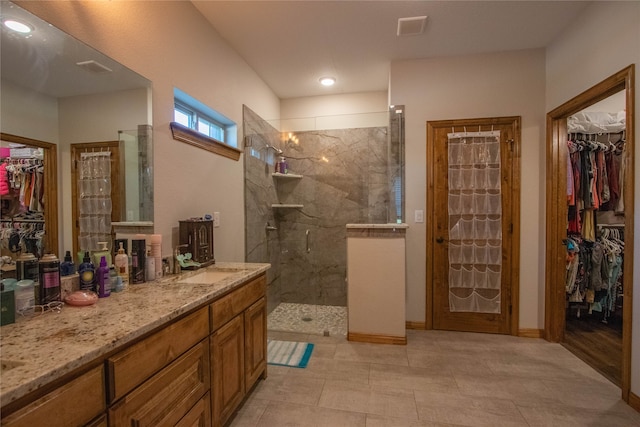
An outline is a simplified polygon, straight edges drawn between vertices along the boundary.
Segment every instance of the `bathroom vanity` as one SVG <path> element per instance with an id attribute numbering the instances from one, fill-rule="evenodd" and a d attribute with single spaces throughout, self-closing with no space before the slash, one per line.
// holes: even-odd
<path id="1" fill-rule="evenodd" d="M 50 312 L 0 328 L 1 373 L 0 396 L 3 426 L 63 426 L 76 425 L 109 426 L 133 425 L 220 426 L 227 422 L 259 379 L 266 377 L 266 273 L 270 264 L 218 263 L 211 267 L 140 285 L 130 285 L 129 290 L 99 300 L 96 305 L 87 307 L 64 306 L 60 313 Z"/>
<path id="2" fill-rule="evenodd" d="M 395 344 L 406 344 L 406 304 L 405 300 L 406 290 L 405 234 L 408 227 L 406 224 L 347 224 L 347 271 L 348 293 L 348 340 L 353 341 Z"/>

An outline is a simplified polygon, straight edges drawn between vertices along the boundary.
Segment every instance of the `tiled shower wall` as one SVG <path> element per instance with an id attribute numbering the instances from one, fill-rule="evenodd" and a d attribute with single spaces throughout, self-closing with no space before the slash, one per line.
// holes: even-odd
<path id="1" fill-rule="evenodd" d="M 393 150 L 388 149 L 388 127 L 379 127 L 295 132 L 298 143 L 283 141 L 280 132 L 245 106 L 244 111 L 244 132 L 246 140 L 245 159 L 246 257 L 247 262 L 269 262 L 272 266 L 268 274 L 268 293 L 269 313 L 279 302 L 286 302 L 346 306 L 346 223 L 380 223 L 395 222 L 395 207 L 390 210 L 393 183 L 388 172 L 398 170 L 388 164 L 389 157 L 396 157 Z M 287 179 L 271 177 L 277 156 L 267 145 L 275 146 L 283 150 L 291 173 L 303 175 L 301 179 Z M 302 204 L 303 208 L 271 208 L 274 203 L 287 204 Z M 277 230 L 267 231 L 267 223 Z"/>

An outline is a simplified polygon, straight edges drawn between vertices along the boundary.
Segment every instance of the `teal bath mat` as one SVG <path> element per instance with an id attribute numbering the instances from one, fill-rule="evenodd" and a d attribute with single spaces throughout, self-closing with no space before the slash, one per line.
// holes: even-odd
<path id="1" fill-rule="evenodd" d="M 273 365 L 285 366 L 301 368 L 306 368 L 314 348 L 314 344 L 310 343 L 273 340 L 268 340 L 267 347 L 267 360 L 268 364 Z"/>

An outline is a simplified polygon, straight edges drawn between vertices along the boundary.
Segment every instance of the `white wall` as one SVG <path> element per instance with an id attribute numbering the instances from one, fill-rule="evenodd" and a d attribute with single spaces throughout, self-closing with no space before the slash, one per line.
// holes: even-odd
<path id="1" fill-rule="evenodd" d="M 275 127 L 283 131 L 296 131 L 372 127 L 387 126 L 389 122 L 388 109 L 388 92 L 367 92 L 365 93 L 357 93 L 283 99 L 281 103 L 280 115 L 283 120 L 270 122 Z"/>
<path id="2" fill-rule="evenodd" d="M 21 87 L 2 79 L 0 89 L 0 123 L 2 132 L 56 144 L 58 143 L 58 104 L 57 99 Z"/>
<path id="3" fill-rule="evenodd" d="M 158 2 L 40 2 L 16 1 L 17 4 L 81 40 L 152 81 L 153 87 L 153 102 L 155 231 L 163 235 L 163 257 L 172 254 L 172 245 L 177 239 L 178 220 L 217 211 L 221 213 L 221 227 L 214 230 L 216 261 L 244 261 L 244 228 L 243 160 L 235 162 L 172 139 L 169 124 L 173 119 L 173 88 L 177 87 L 195 97 L 237 123 L 241 134 L 243 102 L 263 117 L 279 118 L 280 110 L 279 100 L 268 87 L 221 37 L 189 2 L 176 1 Z"/>
<path id="4" fill-rule="evenodd" d="M 79 143 L 115 141 L 119 140 L 118 130 L 126 130 L 137 129 L 138 124 L 147 124 L 147 89 L 139 89 L 62 98 L 58 99 L 59 111 L 59 135 L 60 139 L 59 150 L 59 184 L 61 188 L 61 198 L 59 206 L 60 218 L 62 225 L 59 235 L 61 239 L 59 253 L 63 253 L 73 247 L 73 235 L 71 188 L 71 144 Z"/>
<path id="5" fill-rule="evenodd" d="M 459 57 L 448 57 L 394 62 L 391 67 L 390 90 L 391 104 L 405 104 L 406 162 L 406 204 L 409 227 L 407 234 L 407 320 L 421 322 L 425 321 L 425 296 L 426 223 L 413 223 L 414 210 L 426 210 L 426 122 L 435 120 L 511 116 L 522 116 L 522 164 L 521 185 L 523 195 L 521 205 L 520 328 L 542 328 L 544 317 L 543 306 L 544 294 L 543 255 L 540 248 L 544 234 L 544 225 L 540 207 L 544 200 L 541 192 L 544 180 L 542 164 L 545 132 L 544 99 L 544 50 L 528 50 L 506 53 Z"/>
<path id="6" fill-rule="evenodd" d="M 640 2 L 597 2 L 589 6 L 576 21 L 581 25 L 568 25 L 564 33 L 547 49 L 546 62 L 546 110 L 549 111 L 631 64 L 636 64 L 636 95 L 635 100 L 636 114 L 634 122 L 636 132 L 635 149 L 635 201 L 634 210 L 636 214 L 634 250 L 634 286 L 632 330 L 633 338 L 631 376 L 631 391 L 640 397 L 640 238 L 640 222 L 638 214 L 640 210 L 640 191 L 638 167 L 640 163 L 640 152 L 637 135 L 640 130 L 640 92 L 637 88 L 638 75 L 640 74 Z"/>

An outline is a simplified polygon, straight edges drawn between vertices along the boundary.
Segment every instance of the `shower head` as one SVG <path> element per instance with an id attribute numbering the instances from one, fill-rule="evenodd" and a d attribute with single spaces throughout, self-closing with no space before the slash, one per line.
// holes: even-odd
<path id="1" fill-rule="evenodd" d="M 270 149 L 274 150 L 277 154 L 283 154 L 283 151 L 280 149 L 271 145 L 267 144 L 265 147 L 266 149 Z"/>

